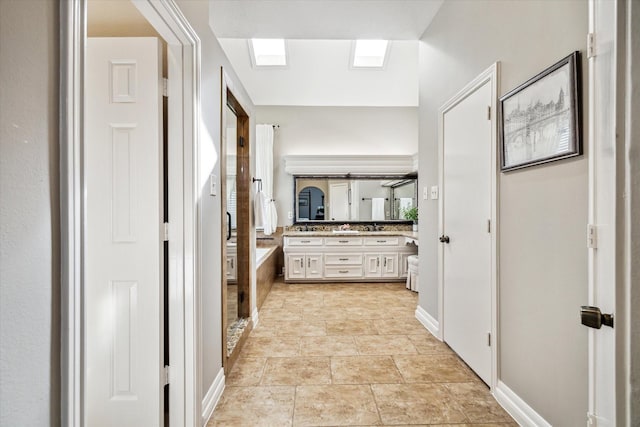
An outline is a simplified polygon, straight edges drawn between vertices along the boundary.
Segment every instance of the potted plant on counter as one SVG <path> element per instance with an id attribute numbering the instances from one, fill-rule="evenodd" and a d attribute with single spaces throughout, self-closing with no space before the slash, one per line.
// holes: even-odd
<path id="1" fill-rule="evenodd" d="M 413 231 L 416 232 L 418 231 L 418 210 L 417 206 L 415 206 L 408 208 L 404 208 L 402 209 L 402 213 L 405 219 L 413 221 Z"/>

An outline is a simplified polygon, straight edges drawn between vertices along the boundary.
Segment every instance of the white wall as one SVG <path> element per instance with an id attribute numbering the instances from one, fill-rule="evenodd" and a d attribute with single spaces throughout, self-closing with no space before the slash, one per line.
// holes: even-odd
<path id="1" fill-rule="evenodd" d="M 222 366 L 221 271 L 221 198 L 209 196 L 209 175 L 215 173 L 220 189 L 220 129 L 221 81 L 220 66 L 224 67 L 226 73 L 232 80 L 236 97 L 240 100 L 250 117 L 253 115 L 253 105 L 233 71 L 220 45 L 209 27 L 209 0 L 178 0 L 177 4 L 200 38 L 202 59 L 201 72 L 201 119 L 202 123 L 200 139 L 197 188 L 200 199 L 198 224 L 200 229 L 199 237 L 202 254 L 200 276 L 202 286 L 200 290 L 201 330 L 201 363 L 202 367 L 201 388 L 202 397 L 206 394 Z M 252 134 L 250 140 L 255 141 Z"/>
<path id="2" fill-rule="evenodd" d="M 293 177 L 285 172 L 284 156 L 293 155 L 414 155 L 418 150 L 418 109 L 414 107 L 272 107 L 256 106 L 256 123 L 280 124 L 280 128 L 276 130 L 274 139 L 274 196 L 277 205 L 279 226 L 292 224 L 292 220 L 287 218 L 287 213 L 293 210 Z"/>
<path id="3" fill-rule="evenodd" d="M 584 425 L 587 408 L 587 330 L 579 324 L 577 313 L 580 305 L 587 301 L 587 253 L 584 236 L 587 216 L 587 153 L 581 157 L 500 175 L 499 233 L 500 257 L 499 285 L 500 379 L 529 405 L 554 426 Z M 526 0 L 519 1 L 461 0 L 445 3 L 423 36 L 420 51 L 420 187 L 437 184 L 437 109 L 467 83 L 496 61 L 502 61 L 500 96 L 573 51 L 585 49 L 587 29 L 587 2 Z M 437 201 L 420 203 L 420 275 L 421 281 L 420 306 L 437 319 Z M 583 89 L 583 100 L 588 93 Z"/>
<path id="4" fill-rule="evenodd" d="M 0 426 L 59 426 L 60 368 L 59 301 L 60 297 L 59 264 L 60 240 L 59 236 L 58 137 L 58 4 L 49 0 L 19 1 L 1 1 L 0 6 L 0 384 Z"/>

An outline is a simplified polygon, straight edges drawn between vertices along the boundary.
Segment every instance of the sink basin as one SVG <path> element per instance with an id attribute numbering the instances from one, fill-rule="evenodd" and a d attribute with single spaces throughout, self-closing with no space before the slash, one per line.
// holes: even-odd
<path id="1" fill-rule="evenodd" d="M 333 233 L 338 234 L 356 234 L 360 232 L 357 230 L 332 230 Z"/>

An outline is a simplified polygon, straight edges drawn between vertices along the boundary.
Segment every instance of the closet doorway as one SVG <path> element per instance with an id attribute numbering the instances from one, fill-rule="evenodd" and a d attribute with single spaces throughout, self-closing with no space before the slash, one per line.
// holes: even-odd
<path id="1" fill-rule="evenodd" d="M 250 262 L 251 257 L 250 232 L 251 223 L 250 212 L 250 192 L 251 186 L 249 128 L 249 116 L 229 87 L 228 80 L 223 71 L 222 77 L 221 148 L 221 164 L 222 228 L 223 234 L 222 253 L 222 318 L 223 362 L 225 373 L 229 372 L 241 349 L 252 327 L 251 316 L 251 288 L 252 274 Z"/>

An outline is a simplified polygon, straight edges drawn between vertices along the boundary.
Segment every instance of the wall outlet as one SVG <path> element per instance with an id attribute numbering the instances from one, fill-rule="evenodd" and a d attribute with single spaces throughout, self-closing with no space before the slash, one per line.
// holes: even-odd
<path id="1" fill-rule="evenodd" d="M 423 189 L 423 200 L 428 200 L 429 196 L 428 198 L 429 193 L 429 189 L 426 185 Z"/>

